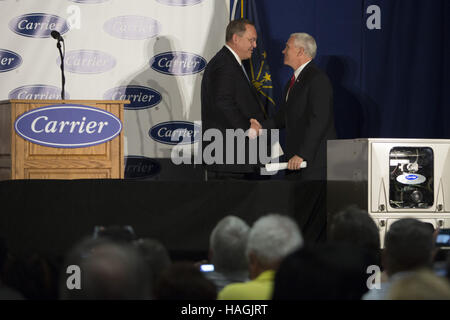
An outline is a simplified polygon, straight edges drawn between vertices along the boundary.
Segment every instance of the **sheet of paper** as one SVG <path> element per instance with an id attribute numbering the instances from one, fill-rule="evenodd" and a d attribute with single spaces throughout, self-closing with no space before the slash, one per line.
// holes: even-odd
<path id="1" fill-rule="evenodd" d="M 266 171 L 270 172 L 273 171 L 286 170 L 288 166 L 288 164 L 287 162 L 283 162 L 281 163 L 269 163 L 265 165 L 265 167 Z M 306 168 L 307 166 L 307 162 L 305 161 L 303 161 L 300 167 L 302 168 Z"/>

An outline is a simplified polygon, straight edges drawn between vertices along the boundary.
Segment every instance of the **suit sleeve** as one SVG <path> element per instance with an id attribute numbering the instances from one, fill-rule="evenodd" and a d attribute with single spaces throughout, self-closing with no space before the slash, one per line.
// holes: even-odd
<path id="1" fill-rule="evenodd" d="M 309 118 L 306 122 L 305 134 L 303 140 L 299 143 L 296 154 L 306 160 L 313 159 L 317 152 L 321 141 L 325 135 L 332 116 L 332 112 L 333 94 L 331 84 L 325 75 L 318 75 L 312 79 L 308 94 L 308 100 Z"/>
<path id="2" fill-rule="evenodd" d="M 210 80 L 210 84 L 212 91 L 212 97 L 214 105 L 218 108 L 225 118 L 225 123 L 226 123 L 233 128 L 243 128 L 248 129 L 250 125 L 249 120 L 242 113 L 239 109 L 236 93 L 236 75 L 231 65 L 223 64 L 213 72 Z"/>
<path id="3" fill-rule="evenodd" d="M 276 129 L 274 128 L 280 129 L 285 128 L 285 110 L 284 105 L 283 105 L 274 116 L 268 119 L 263 121 L 261 124 L 264 130 L 265 129 Z"/>
<path id="4" fill-rule="evenodd" d="M 262 122 L 261 124 L 264 129 L 273 129 L 277 128 L 278 129 L 282 129 L 286 126 L 285 122 L 286 110 L 285 112 L 286 107 L 286 103 L 281 103 L 280 109 L 279 109 L 275 115 L 268 119 Z M 285 94 L 287 91 L 287 86 L 285 89 Z"/>

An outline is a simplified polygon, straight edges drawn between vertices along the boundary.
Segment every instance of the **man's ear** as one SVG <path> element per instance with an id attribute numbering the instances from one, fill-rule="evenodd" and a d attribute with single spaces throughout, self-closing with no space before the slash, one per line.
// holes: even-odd
<path id="1" fill-rule="evenodd" d="M 239 40 L 239 36 L 237 34 L 233 34 L 232 38 L 232 42 L 235 44 L 237 44 L 238 40 Z"/>

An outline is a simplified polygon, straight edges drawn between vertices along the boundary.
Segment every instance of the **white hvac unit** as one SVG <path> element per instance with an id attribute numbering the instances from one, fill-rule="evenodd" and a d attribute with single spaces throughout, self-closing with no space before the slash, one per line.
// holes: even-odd
<path id="1" fill-rule="evenodd" d="M 450 140 L 412 139 L 356 139 L 352 140 L 328 140 L 327 165 L 327 211 L 330 216 L 350 204 L 356 204 L 370 214 L 380 229 L 380 235 L 383 247 L 384 234 L 393 222 L 404 217 L 413 217 L 432 224 L 436 227 L 445 228 L 450 228 Z"/>

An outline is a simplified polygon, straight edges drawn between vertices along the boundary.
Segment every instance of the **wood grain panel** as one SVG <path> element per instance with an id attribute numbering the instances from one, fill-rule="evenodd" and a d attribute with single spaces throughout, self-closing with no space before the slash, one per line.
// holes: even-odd
<path id="1" fill-rule="evenodd" d="M 10 179 L 87 179 L 110 178 L 124 178 L 124 168 L 123 131 L 114 139 L 102 144 L 89 147 L 77 148 L 54 148 L 35 144 L 17 135 L 13 127 L 13 123 L 18 116 L 33 109 L 54 104 L 81 104 L 105 110 L 115 115 L 123 122 L 123 107 L 128 101 L 63 100 L 11 100 L 0 102 L 0 123 L 3 129 L 0 129 L 0 142 L 6 141 L 2 146 L 6 146 L 9 140 L 9 156 L 11 160 Z M 5 179 L 7 168 L 3 168 L 0 162 L 0 179 Z M 8 115 L 5 110 L 9 111 Z M 6 130 L 4 129 L 9 124 Z"/>

